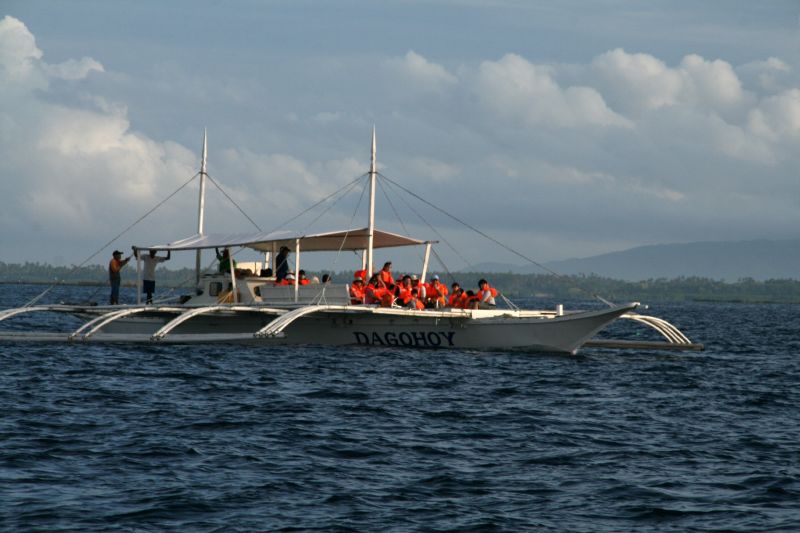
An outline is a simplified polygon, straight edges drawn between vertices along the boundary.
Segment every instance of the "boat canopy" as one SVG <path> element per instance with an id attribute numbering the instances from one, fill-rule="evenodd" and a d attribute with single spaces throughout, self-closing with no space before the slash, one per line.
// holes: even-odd
<path id="1" fill-rule="evenodd" d="M 167 244 L 136 247 L 144 250 L 167 251 L 185 251 L 218 248 L 245 247 L 264 252 L 271 252 L 285 246 L 294 251 L 299 239 L 300 250 L 307 251 L 365 250 L 368 246 L 369 228 L 357 228 L 348 230 L 308 235 L 302 235 L 286 230 L 267 233 L 259 232 L 243 234 L 212 234 L 196 235 Z M 384 231 L 375 229 L 373 248 L 383 248 L 422 245 L 437 241 L 423 241 Z"/>

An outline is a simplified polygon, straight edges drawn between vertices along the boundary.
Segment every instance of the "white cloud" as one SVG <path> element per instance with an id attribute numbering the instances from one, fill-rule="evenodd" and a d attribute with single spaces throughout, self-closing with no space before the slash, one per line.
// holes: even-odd
<path id="1" fill-rule="evenodd" d="M 85 57 L 80 60 L 75 60 L 71 59 L 56 65 L 45 65 L 45 72 L 53 77 L 68 80 L 79 80 L 85 78 L 91 71 L 104 72 L 104 66 L 92 58 Z"/>
<path id="2" fill-rule="evenodd" d="M 0 79 L 6 84 L 40 88 L 46 86 L 46 77 L 41 69 L 40 60 L 43 54 L 37 47 L 33 36 L 22 22 L 15 18 L 7 15 L 0 22 Z"/>
<path id="3" fill-rule="evenodd" d="M 553 78 L 549 67 L 534 65 L 517 54 L 507 54 L 498 61 L 483 61 L 475 76 L 473 90 L 483 107 L 503 120 L 530 125 L 542 124 L 559 127 L 602 126 L 631 127 L 631 122 L 609 109 L 600 93 L 590 87 L 569 87 L 562 89 Z"/>
<path id="4" fill-rule="evenodd" d="M 756 89 L 773 93 L 786 89 L 787 84 L 791 84 L 794 80 L 791 79 L 792 70 L 791 66 L 784 61 L 776 57 L 770 57 L 764 60 L 750 62 L 736 68 L 736 71 L 743 77 L 753 79 L 752 83 Z"/>
<path id="5" fill-rule="evenodd" d="M 800 137 L 800 89 L 792 89 L 764 99 L 759 106 L 751 111 L 748 118 L 751 131 L 775 143 L 781 143 L 790 140 L 796 142 Z"/>
<path id="6" fill-rule="evenodd" d="M 441 93 L 457 82 L 457 78 L 442 66 L 431 62 L 424 57 L 411 50 L 402 58 L 393 58 L 386 60 L 384 64 L 388 71 L 399 79 L 403 86 L 404 90 L 410 90 L 414 92 L 428 92 Z"/>
<path id="7" fill-rule="evenodd" d="M 634 113 L 683 104 L 697 106 L 712 110 L 727 109 L 742 103 L 744 95 L 740 81 L 729 63 L 719 60 L 709 61 L 694 53 L 685 56 L 678 67 L 670 68 L 662 61 L 648 54 L 638 53 L 631 54 L 622 49 L 616 49 L 597 56 L 592 62 L 591 68 L 604 93 L 618 109 Z"/>
<path id="8" fill-rule="evenodd" d="M 71 59 L 59 64 L 48 64 L 42 61 L 43 53 L 37 46 L 34 37 L 21 21 L 11 16 L 6 15 L 0 22 L 0 80 L 10 85 L 31 88 L 46 88 L 50 78 L 58 78 L 68 80 L 77 80 L 85 78 L 92 71 L 104 71 L 103 66 L 94 59 L 85 57 L 80 60 Z"/>

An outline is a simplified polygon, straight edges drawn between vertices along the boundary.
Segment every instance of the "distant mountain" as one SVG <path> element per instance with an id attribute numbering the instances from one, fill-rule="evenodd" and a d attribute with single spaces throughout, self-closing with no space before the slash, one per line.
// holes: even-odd
<path id="1" fill-rule="evenodd" d="M 777 279 L 800 279 L 800 239 L 782 240 L 759 240 L 724 242 L 699 242 L 679 244 L 650 245 L 584 258 L 576 258 L 546 263 L 547 267 L 561 274 L 593 274 L 621 280 L 634 281 L 646 279 L 688 277 L 695 276 L 727 281 L 734 281 L 745 278 L 752 278 L 756 280 Z M 485 263 L 473 266 L 469 270 L 487 272 L 544 273 L 534 265 L 523 266 L 495 263 Z"/>

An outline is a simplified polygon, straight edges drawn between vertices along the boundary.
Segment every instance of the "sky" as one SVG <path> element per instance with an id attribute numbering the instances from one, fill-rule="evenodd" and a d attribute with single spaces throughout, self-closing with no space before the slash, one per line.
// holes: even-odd
<path id="1" fill-rule="evenodd" d="M 252 232 L 254 224 L 266 232 L 280 227 L 307 232 L 367 225 L 361 184 L 325 212 L 284 223 L 368 171 L 371 128 L 377 129 L 379 172 L 429 203 L 388 183 L 377 192 L 378 225 L 386 230 L 439 241 L 437 255 L 451 271 L 486 261 L 524 264 L 520 256 L 541 262 L 612 252 L 646 244 L 796 238 L 800 220 L 800 4 L 795 1 L 650 2 L 622 0 L 540 2 L 509 0 L 374 1 L 156 0 L 6 0 L 0 4 L 0 103 L 0 262 L 107 263 L 113 249 L 169 242 L 193 234 L 197 228 L 197 175 L 204 127 L 209 137 L 208 173 L 225 191 L 209 186 L 205 232 Z M 350 268 L 353 258 L 330 254 L 318 260 L 334 270 Z M 376 259 L 410 261 L 421 253 L 378 251 Z M 461 221 L 479 229 L 494 241 L 468 230 Z"/>

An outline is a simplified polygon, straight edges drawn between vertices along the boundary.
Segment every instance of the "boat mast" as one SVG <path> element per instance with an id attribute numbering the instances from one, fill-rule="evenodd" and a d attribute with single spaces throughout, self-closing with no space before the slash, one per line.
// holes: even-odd
<path id="1" fill-rule="evenodd" d="M 368 237 L 367 260 L 367 279 L 371 278 L 373 271 L 373 248 L 374 238 L 375 216 L 375 201 L 376 169 L 376 133 L 375 126 L 373 126 L 372 142 L 371 149 L 371 161 L 369 174 L 370 178 L 370 195 L 369 214 Z"/>
<path id="2" fill-rule="evenodd" d="M 204 229 L 204 214 L 205 194 L 207 170 L 207 130 L 204 128 L 204 133 L 201 164 L 198 212 L 198 228 L 197 233 L 202 236 Z M 200 286 L 201 260 L 201 249 L 196 250 L 196 286 Z"/>

